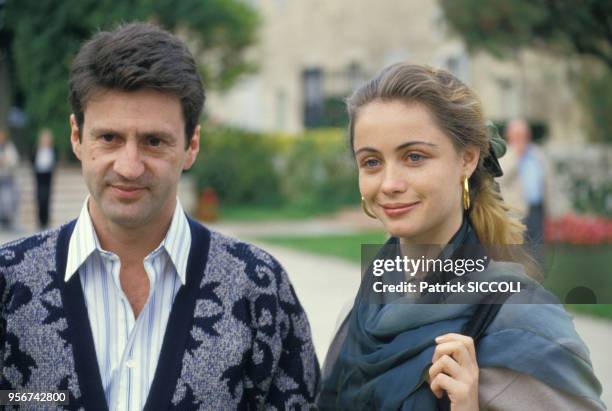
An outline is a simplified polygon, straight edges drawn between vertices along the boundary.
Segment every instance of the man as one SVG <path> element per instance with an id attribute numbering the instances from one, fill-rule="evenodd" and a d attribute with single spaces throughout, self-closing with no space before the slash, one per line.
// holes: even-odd
<path id="1" fill-rule="evenodd" d="M 200 116 L 205 96 L 193 57 L 178 38 L 151 25 L 136 23 L 98 34 L 80 48 L 70 73 L 71 137 L 72 149 L 82 165 L 83 175 L 90 193 L 78 219 L 60 228 L 9 244 L 0 249 L 0 289 L 2 293 L 1 390 L 69 391 L 69 409 L 103 410 L 173 410 L 280 409 L 307 408 L 314 398 L 319 372 L 307 320 L 284 270 L 274 258 L 253 246 L 211 231 L 186 217 L 176 195 L 180 173 L 193 165 L 199 150 Z"/>
<path id="2" fill-rule="evenodd" d="M 509 148 L 508 153 L 499 160 L 505 175 L 500 178 L 500 183 L 505 200 L 518 211 L 520 217 L 524 219 L 527 229 L 526 235 L 529 242 L 533 244 L 542 244 L 544 239 L 544 220 L 546 215 L 558 215 L 567 209 L 565 202 L 556 191 L 554 177 L 551 170 L 541 149 L 531 142 L 531 131 L 527 122 L 521 119 L 515 119 L 508 124 L 505 133 Z"/>
<path id="3" fill-rule="evenodd" d="M 47 229 L 49 222 L 49 214 L 52 186 L 52 180 L 53 174 L 56 164 L 57 153 L 53 145 L 53 136 L 51 130 L 45 128 L 40 131 L 38 138 L 38 143 L 31 156 L 36 185 L 36 197 L 38 212 L 38 221 L 40 229 Z"/>

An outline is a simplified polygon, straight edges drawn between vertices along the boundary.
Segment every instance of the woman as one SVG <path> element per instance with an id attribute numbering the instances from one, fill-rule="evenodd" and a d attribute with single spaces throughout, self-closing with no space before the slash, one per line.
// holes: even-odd
<path id="1" fill-rule="evenodd" d="M 601 387 L 594 375 L 587 350 L 575 331 L 569 316 L 559 304 L 536 305 L 514 304 L 495 305 L 469 304 L 445 304 L 373 303 L 371 296 L 372 277 L 367 271 L 351 311 L 342 324 L 328 353 L 323 372 L 323 385 L 318 402 L 321 409 L 373 409 L 432 410 L 449 408 L 455 410 L 500 409 L 504 410 L 543 409 L 605 409 L 599 398 Z M 456 260 L 459 250 L 469 245 L 506 245 L 523 243 L 524 226 L 510 216 L 493 179 L 503 174 L 497 159 L 505 152 L 505 142 L 485 123 L 479 101 L 467 87 L 448 72 L 411 64 L 396 64 L 382 71 L 378 76 L 355 91 L 347 102 L 350 121 L 350 140 L 359 172 L 359 183 L 364 211 L 372 217 L 380 219 L 391 238 L 387 247 L 438 244 Z M 483 273 L 468 274 L 473 279 L 513 278 L 530 287 L 537 296 L 548 302 L 550 296 L 525 275 L 522 265 L 493 261 Z M 425 272 L 423 279 L 432 283 L 445 283 L 451 279 Z M 439 302 L 430 294 L 424 294 L 420 302 Z M 497 256 L 517 254 L 506 246 Z M 516 297 L 505 295 L 509 302 Z"/>

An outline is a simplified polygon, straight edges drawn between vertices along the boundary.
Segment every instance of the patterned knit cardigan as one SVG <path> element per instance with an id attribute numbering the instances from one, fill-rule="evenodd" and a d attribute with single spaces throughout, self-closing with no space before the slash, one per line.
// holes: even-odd
<path id="1" fill-rule="evenodd" d="M 186 283 L 178 292 L 171 311 L 156 371 L 144 410 L 308 409 L 314 400 L 319 379 L 319 369 L 306 316 L 283 269 L 273 257 L 258 248 L 211 231 L 189 218 L 192 240 L 188 263 Z M 107 410 L 90 326 L 79 276 L 74 276 L 66 283 L 64 279 L 69 240 L 75 225 L 74 221 L 60 228 L 0 246 L 0 373 L 0 389 L 42 391 L 69 390 L 69 404 L 62 409 Z"/>

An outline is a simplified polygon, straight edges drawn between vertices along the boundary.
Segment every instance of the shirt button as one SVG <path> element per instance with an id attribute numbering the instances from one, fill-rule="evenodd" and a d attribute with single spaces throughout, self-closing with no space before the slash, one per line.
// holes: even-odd
<path id="1" fill-rule="evenodd" d="M 131 359 L 127 361 L 126 364 L 128 368 L 135 368 L 136 364 L 134 360 Z"/>

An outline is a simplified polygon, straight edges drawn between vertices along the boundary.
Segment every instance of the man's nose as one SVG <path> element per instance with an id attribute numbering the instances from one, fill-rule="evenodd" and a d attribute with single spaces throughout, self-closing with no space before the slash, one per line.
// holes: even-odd
<path id="1" fill-rule="evenodd" d="M 127 142 L 117 153 L 113 168 L 116 173 L 128 180 L 132 180 L 136 179 L 142 175 L 145 169 L 138 146 L 137 142 Z"/>
<path id="2" fill-rule="evenodd" d="M 401 193 L 407 190 L 408 183 L 405 175 L 399 167 L 390 163 L 385 169 L 381 186 L 381 191 L 385 194 L 389 195 Z"/>

